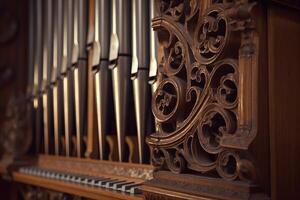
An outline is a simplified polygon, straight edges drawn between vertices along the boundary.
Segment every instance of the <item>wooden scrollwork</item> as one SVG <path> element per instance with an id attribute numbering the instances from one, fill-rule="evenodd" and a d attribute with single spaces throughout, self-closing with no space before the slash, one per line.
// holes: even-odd
<path id="1" fill-rule="evenodd" d="M 189 0 L 157 0 L 158 17 L 154 18 L 152 22 L 153 29 L 157 31 L 159 43 L 163 49 L 161 57 L 159 74 L 162 78 L 158 87 L 152 98 L 152 110 L 157 122 L 157 132 L 146 139 L 150 147 L 153 165 L 166 168 L 175 173 L 181 173 L 185 171 L 196 171 L 208 176 L 217 174 L 221 178 L 229 180 L 255 181 L 256 173 L 252 158 L 248 150 L 249 146 L 256 137 L 257 131 L 256 123 L 257 117 L 257 71 L 258 41 L 250 11 L 256 3 L 246 0 L 209 0 L 205 1 Z"/>

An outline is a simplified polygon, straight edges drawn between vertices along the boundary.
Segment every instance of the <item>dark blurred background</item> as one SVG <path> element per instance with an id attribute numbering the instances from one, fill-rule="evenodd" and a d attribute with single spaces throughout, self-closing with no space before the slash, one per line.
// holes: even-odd
<path id="1" fill-rule="evenodd" d="M 9 99 L 16 97 L 23 98 L 26 92 L 27 72 L 28 64 L 27 59 L 28 25 L 28 0 L 1 0 L 0 3 L 0 98 L 0 123 L 4 121 L 6 108 L 8 103 Z"/>
<path id="2" fill-rule="evenodd" d="M 28 65 L 27 59 L 28 25 L 28 0 L 0 0 L 0 126 L 2 130 L 5 124 L 11 116 L 10 113 L 8 104 L 26 104 L 27 71 Z M 14 199 L 13 195 L 17 195 L 13 188 L 4 177 L 4 179 L 0 179 L 0 199 Z M 4 145 L 2 136 L 0 136 L 0 156 L 2 155 L 1 150 Z"/>

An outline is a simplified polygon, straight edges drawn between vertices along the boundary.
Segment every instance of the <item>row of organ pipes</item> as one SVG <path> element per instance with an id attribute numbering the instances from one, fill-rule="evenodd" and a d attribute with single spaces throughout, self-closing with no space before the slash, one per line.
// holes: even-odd
<path id="1" fill-rule="evenodd" d="M 145 163 L 149 162 L 149 156 L 146 149 L 145 140 L 146 135 L 154 131 L 154 122 L 151 111 L 151 91 L 155 91 L 157 66 L 157 58 L 156 37 L 154 32 L 151 28 L 151 20 L 154 16 L 155 10 L 154 0 L 30 0 L 29 65 L 28 94 L 31 100 L 33 108 L 33 130 L 35 137 L 35 148 L 37 153 L 50 154 L 61 156 L 92 157 L 91 152 L 97 155 L 100 160 L 117 160 L 123 162 L 129 161 L 129 151 L 126 142 L 128 138 L 135 138 L 132 143 L 138 145 L 132 153 L 138 158 L 133 162 Z M 116 157 L 111 156 L 112 151 L 116 151 Z M 95 119 L 95 123 L 89 123 Z"/>

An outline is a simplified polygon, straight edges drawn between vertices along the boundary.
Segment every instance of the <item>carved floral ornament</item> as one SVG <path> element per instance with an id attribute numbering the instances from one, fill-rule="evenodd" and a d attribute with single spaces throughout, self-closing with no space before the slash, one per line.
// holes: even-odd
<path id="1" fill-rule="evenodd" d="M 162 52 L 159 69 L 160 82 L 152 100 L 152 109 L 156 119 L 157 132 L 146 139 L 150 147 L 153 165 L 166 168 L 175 173 L 181 173 L 185 171 L 195 171 L 206 175 L 223 178 L 227 180 L 233 180 L 254 181 L 256 176 L 253 160 L 248 152 L 248 148 L 256 136 L 257 96 L 256 92 L 257 80 L 257 38 L 250 12 L 255 3 L 247 0 L 172 0 L 161 0 L 157 2 L 158 17 L 153 19 L 152 26 L 157 33 L 159 42 Z"/>

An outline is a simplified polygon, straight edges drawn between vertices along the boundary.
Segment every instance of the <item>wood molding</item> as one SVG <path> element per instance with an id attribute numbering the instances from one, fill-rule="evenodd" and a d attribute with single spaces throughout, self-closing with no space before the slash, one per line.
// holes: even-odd
<path id="1" fill-rule="evenodd" d="M 150 165 L 137 164 L 131 163 L 125 163 L 109 161 L 101 160 L 83 159 L 72 157 L 68 157 L 45 155 L 39 155 L 38 163 L 37 166 L 44 169 L 52 170 L 65 171 L 69 173 L 78 173 L 83 175 L 96 176 L 107 176 L 112 177 L 114 176 L 119 178 L 121 177 L 125 177 L 138 180 L 148 180 L 152 179 L 153 175 L 154 168 Z"/>

